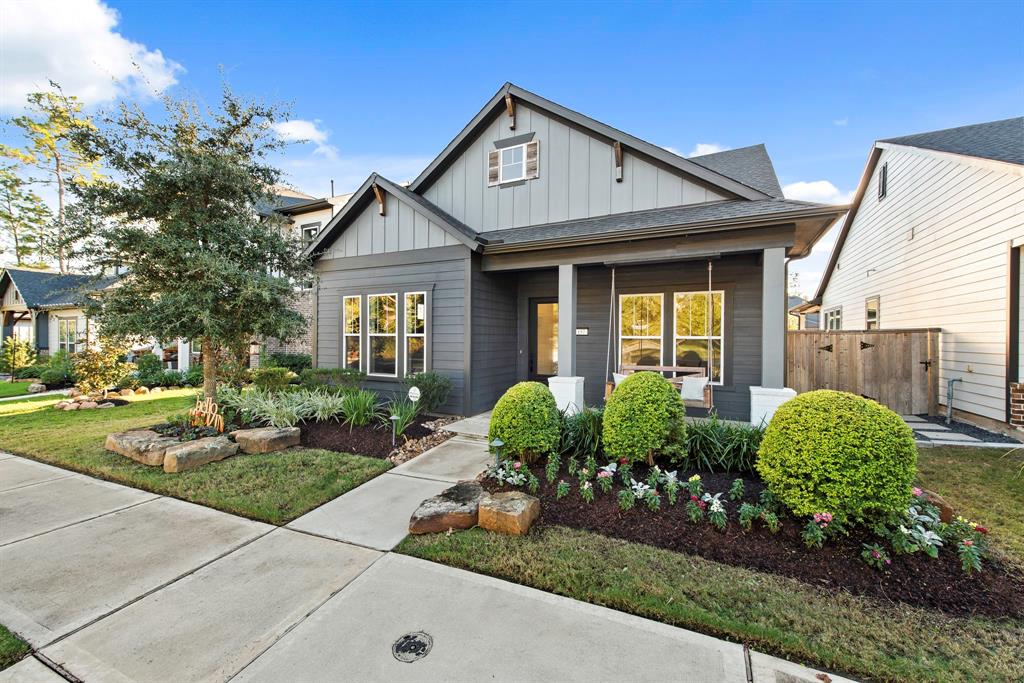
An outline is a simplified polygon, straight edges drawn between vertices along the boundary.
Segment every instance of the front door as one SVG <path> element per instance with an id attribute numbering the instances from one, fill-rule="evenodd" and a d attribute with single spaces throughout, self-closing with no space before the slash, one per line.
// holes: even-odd
<path id="1" fill-rule="evenodd" d="M 529 379 L 537 381 L 542 381 L 558 373 L 558 304 L 556 299 L 548 299 L 529 299 L 529 332 L 530 336 L 529 357 Z"/>

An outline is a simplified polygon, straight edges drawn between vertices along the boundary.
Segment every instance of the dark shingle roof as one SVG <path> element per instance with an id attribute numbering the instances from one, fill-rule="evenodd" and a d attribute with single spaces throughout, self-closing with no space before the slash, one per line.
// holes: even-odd
<path id="1" fill-rule="evenodd" d="M 62 274 L 36 270 L 9 268 L 4 271 L 14 282 L 27 307 L 33 309 L 77 306 L 82 304 L 86 293 L 104 288 L 113 282 L 115 278 L 104 278 L 98 279 L 91 275 L 75 274 Z"/>
<path id="2" fill-rule="evenodd" d="M 764 145 L 760 144 L 694 157 L 689 157 L 689 161 L 696 163 L 710 170 L 733 179 L 755 189 L 777 198 L 783 198 L 783 193 L 770 158 Z"/>
<path id="3" fill-rule="evenodd" d="M 886 139 L 881 142 L 910 146 L 1024 165 L 1024 117 L 1008 119 Z"/>
<path id="4" fill-rule="evenodd" d="M 257 212 L 260 216 L 269 216 L 273 211 L 301 204 L 307 203 L 314 200 L 308 197 L 299 197 L 275 194 L 270 202 L 262 200 L 258 202 L 256 206 Z"/>
<path id="5" fill-rule="evenodd" d="M 518 228 L 487 231 L 480 233 L 480 237 L 490 243 L 515 244 L 547 240 L 624 233 L 643 229 L 694 225 L 702 223 L 764 217 L 809 209 L 833 207 L 802 201 L 781 199 L 749 200 L 729 200 L 704 204 L 678 206 L 626 213 Z"/>

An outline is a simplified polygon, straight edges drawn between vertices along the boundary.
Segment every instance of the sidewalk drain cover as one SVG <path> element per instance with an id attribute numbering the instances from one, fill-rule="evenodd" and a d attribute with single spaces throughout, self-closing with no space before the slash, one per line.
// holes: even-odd
<path id="1" fill-rule="evenodd" d="M 432 647 L 433 643 L 432 637 L 428 634 L 423 632 L 412 632 L 404 635 L 394 642 L 392 649 L 393 656 L 399 661 L 406 663 L 411 663 L 423 658 L 429 653 Z"/>

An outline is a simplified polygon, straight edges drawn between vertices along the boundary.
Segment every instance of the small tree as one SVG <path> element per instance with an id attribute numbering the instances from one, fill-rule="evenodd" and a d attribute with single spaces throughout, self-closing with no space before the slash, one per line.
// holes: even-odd
<path id="1" fill-rule="evenodd" d="M 100 130 L 82 129 L 75 141 L 93 158 L 113 169 L 120 180 L 74 186 L 83 206 L 95 215 L 96 237 L 85 252 L 98 269 L 128 266 L 131 274 L 97 296 L 88 310 L 108 334 L 153 337 L 163 341 L 181 337 L 201 342 L 205 397 L 216 397 L 216 358 L 226 350 L 245 348 L 253 337 L 293 338 L 305 325 L 305 318 L 292 308 L 297 296 L 295 283 L 311 279 L 311 266 L 297 237 L 285 232 L 282 216 L 261 217 L 259 209 L 270 201 L 270 189 L 280 178 L 280 172 L 266 161 L 283 144 L 271 130 L 280 113 L 277 107 L 244 102 L 225 89 L 219 112 L 202 112 L 195 103 L 166 99 L 167 119 L 153 122 L 140 108 L 123 105 L 118 113 L 100 122 Z"/>
<path id="2" fill-rule="evenodd" d="M 33 366 L 36 362 L 36 354 L 29 341 L 11 337 L 7 337 L 0 348 L 0 369 L 11 374 L 11 381 L 14 381 L 16 372 L 23 368 Z"/>
<path id="3" fill-rule="evenodd" d="M 128 346 L 114 339 L 105 338 L 100 340 L 100 344 L 80 351 L 72 358 L 77 388 L 88 395 L 106 394 L 107 390 L 124 379 L 134 370 L 136 365 L 123 361 Z"/>
<path id="4" fill-rule="evenodd" d="M 78 136 L 95 132 L 95 127 L 90 117 L 83 113 L 83 105 L 76 97 L 66 95 L 57 83 L 50 81 L 52 90 L 28 94 L 28 114 L 11 119 L 11 123 L 22 130 L 27 142 L 23 149 L 0 145 L 0 155 L 14 159 L 26 166 L 42 173 L 44 177 L 33 181 L 56 185 L 58 211 L 51 232 L 43 246 L 50 253 L 57 258 L 61 273 L 67 273 L 69 250 L 72 240 L 66 229 L 66 198 L 69 187 L 91 183 L 100 178 L 95 159 L 87 155 Z"/>

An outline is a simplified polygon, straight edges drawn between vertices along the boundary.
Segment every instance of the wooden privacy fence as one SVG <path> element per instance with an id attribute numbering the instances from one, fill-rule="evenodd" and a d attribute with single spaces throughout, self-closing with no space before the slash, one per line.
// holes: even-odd
<path id="1" fill-rule="evenodd" d="M 801 393 L 817 389 L 832 389 L 850 392 L 875 400 L 902 415 L 937 413 L 938 353 L 939 328 L 928 329 L 832 331 L 804 330 L 787 332 L 786 385 Z"/>

